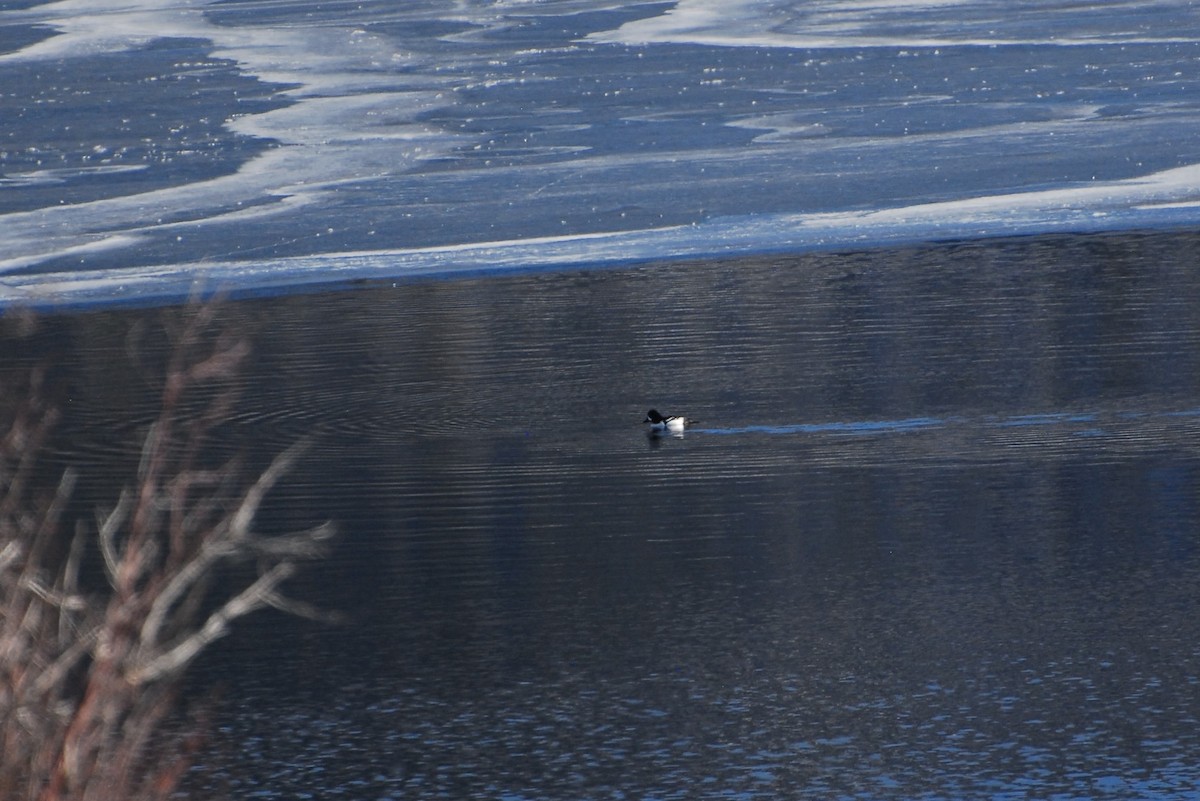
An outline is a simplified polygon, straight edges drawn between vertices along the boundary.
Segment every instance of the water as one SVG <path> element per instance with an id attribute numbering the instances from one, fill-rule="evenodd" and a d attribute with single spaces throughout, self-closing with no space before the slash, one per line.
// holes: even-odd
<path id="1" fill-rule="evenodd" d="M 1009 2 L 856 3 L 767 0 L 614 3 L 610 0 L 339 2 L 168 0 L 63 2 L 0 5 L 0 111 L 6 126 L 0 149 L 0 302 L 42 305 L 181 298 L 197 287 L 251 290 L 361 278 L 539 269 L 767 252 L 794 252 L 1008 234 L 1187 227 L 1200 222 L 1197 58 L 1200 54 L 1200 12 L 1187 0 L 1129 3 Z"/>
<path id="2" fill-rule="evenodd" d="M 226 442 L 262 458 L 311 433 L 318 445 L 268 504 L 260 524 L 268 531 L 334 519 L 343 533 L 332 558 L 292 584 L 292 593 L 348 616 L 339 627 L 264 615 L 248 621 L 196 666 L 196 693 L 223 684 L 214 737 L 187 783 L 193 797 L 512 798 L 1195 798 L 1200 679 L 1197 534 L 1200 519 L 1200 294 L 1195 233 L 1049 237 L 879 251 L 374 286 L 227 305 L 226 316 L 255 335 L 255 353 Z M 81 493 L 95 493 L 136 456 L 136 432 L 153 408 L 143 377 L 125 365 L 131 322 L 151 325 L 158 311 L 97 313 L 48 319 L 32 350 L 56 352 L 74 387 L 57 459 L 81 463 Z M 701 419 L 685 436 L 648 439 L 639 422 L 650 405 Z"/>

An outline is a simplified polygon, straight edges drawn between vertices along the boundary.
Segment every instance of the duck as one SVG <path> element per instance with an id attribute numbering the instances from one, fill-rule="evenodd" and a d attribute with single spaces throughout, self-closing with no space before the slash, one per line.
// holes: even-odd
<path id="1" fill-rule="evenodd" d="M 643 422 L 650 424 L 650 432 L 656 432 L 669 431 L 675 433 L 680 433 L 690 426 L 695 425 L 698 421 L 681 416 L 664 416 L 655 409 L 651 408 L 648 412 Z"/>

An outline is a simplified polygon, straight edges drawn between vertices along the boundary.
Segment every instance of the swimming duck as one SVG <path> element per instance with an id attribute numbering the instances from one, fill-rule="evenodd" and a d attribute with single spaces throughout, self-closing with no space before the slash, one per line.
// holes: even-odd
<path id="1" fill-rule="evenodd" d="M 683 431 L 687 426 L 695 425 L 698 421 L 681 416 L 663 416 L 657 410 L 652 408 L 648 412 L 643 422 L 650 424 L 650 431 L 655 432 L 668 431 L 677 433 Z"/>

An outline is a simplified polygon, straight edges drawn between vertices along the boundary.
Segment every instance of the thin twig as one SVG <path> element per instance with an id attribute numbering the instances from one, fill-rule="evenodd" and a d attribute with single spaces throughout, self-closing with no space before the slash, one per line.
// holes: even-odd
<path id="1" fill-rule="evenodd" d="M 99 527 L 98 538 L 102 553 L 108 578 L 112 586 L 116 587 L 119 558 L 117 553 L 116 536 L 118 529 L 125 523 L 132 500 L 131 494 L 126 490 L 122 490 L 119 496 L 117 504 L 105 517 Z"/>
<path id="2" fill-rule="evenodd" d="M 303 452 L 307 450 L 312 442 L 308 437 L 294 444 L 278 455 L 247 491 L 238 509 L 231 517 L 230 524 L 231 535 L 234 540 L 244 538 L 249 532 L 250 524 L 257 512 L 265 495 Z"/>
<path id="3" fill-rule="evenodd" d="M 272 589 L 295 572 L 295 565 L 284 562 L 276 565 L 236 596 L 227 601 L 220 609 L 210 615 L 202 627 L 166 651 L 142 665 L 136 667 L 127 675 L 133 685 L 140 685 L 157 680 L 168 674 L 175 672 L 188 663 L 208 645 L 228 633 L 228 624 L 233 620 L 269 605 L 267 601 Z"/>

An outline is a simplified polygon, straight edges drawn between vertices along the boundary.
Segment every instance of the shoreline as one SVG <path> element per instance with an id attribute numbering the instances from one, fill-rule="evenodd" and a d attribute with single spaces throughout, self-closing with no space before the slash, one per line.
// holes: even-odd
<path id="1" fill-rule="evenodd" d="M 228 262 L 69 273 L 0 275 L 0 316 L 26 310 L 44 314 L 72 314 L 114 309 L 171 307 L 199 298 L 220 296 L 239 301 L 353 290 L 357 288 L 394 288 L 405 285 L 558 273 L 575 273 L 627 269 L 652 269 L 691 264 L 726 264 L 770 260 L 795 262 L 818 256 L 915 252 L 960 247 L 1003 248 L 1027 242 L 1091 239 L 1143 239 L 1149 237 L 1200 237 L 1200 225 L 1193 223 L 1172 226 L 1119 229 L 1031 231 L 987 236 L 885 241 L 873 243 L 815 241 L 804 246 L 753 249 L 734 252 L 682 252 L 676 255 L 621 255 L 621 234 L 600 234 L 559 240 L 547 239 L 444 247 L 405 252 L 387 251 L 317 255 L 255 262 Z M 555 244 L 600 241 L 590 257 L 574 258 L 553 251 Z M 539 245 L 552 246 L 542 259 L 520 258 Z"/>

